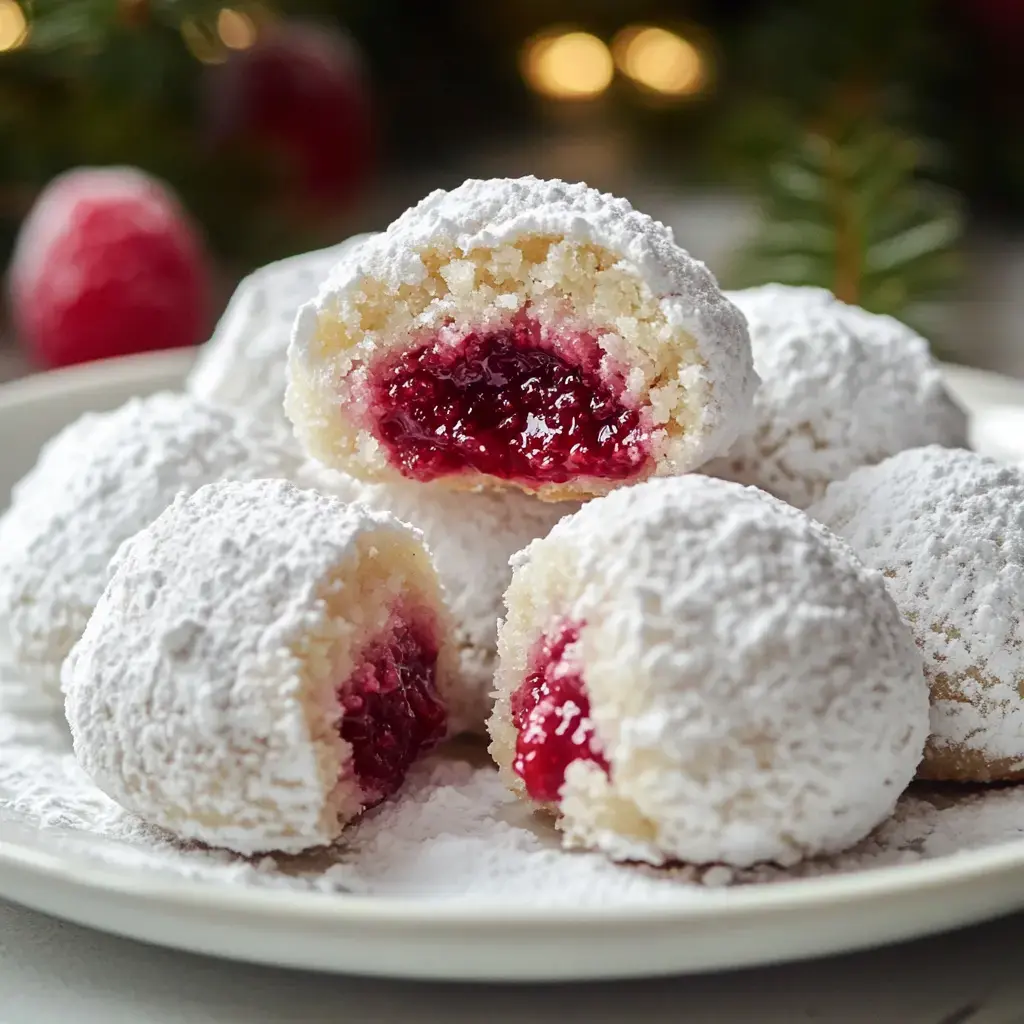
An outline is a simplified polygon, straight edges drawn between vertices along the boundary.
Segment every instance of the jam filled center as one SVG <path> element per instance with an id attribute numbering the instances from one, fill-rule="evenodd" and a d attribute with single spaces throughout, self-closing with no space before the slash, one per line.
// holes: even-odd
<path id="1" fill-rule="evenodd" d="M 593 761 L 607 773 L 610 766 L 598 748 L 590 713 L 590 703 L 580 670 L 567 655 L 568 649 L 578 640 L 581 624 L 566 622 L 553 632 L 541 639 L 530 661 L 531 669 L 511 698 L 512 719 L 518 733 L 513 769 L 523 780 L 528 793 L 533 799 L 544 802 L 558 802 L 568 765 L 578 760 Z"/>
<path id="2" fill-rule="evenodd" d="M 438 744 L 446 734 L 447 714 L 436 688 L 437 645 L 431 631 L 415 623 L 395 616 L 383 635 L 371 643 L 362 653 L 357 667 L 338 692 L 342 713 L 339 727 L 340 735 L 352 746 L 352 769 L 363 792 L 364 806 L 371 806 L 393 794 L 401 785 L 409 768 L 417 758 Z"/>
<path id="3" fill-rule="evenodd" d="M 599 372 L 601 353 L 595 339 L 581 334 L 572 340 L 572 351 L 582 355 L 572 361 L 543 344 L 537 322 L 521 314 L 510 328 L 484 334 L 471 333 L 456 344 L 425 343 L 371 374 L 371 411 L 376 435 L 394 464 L 406 477 L 422 481 L 472 471 L 533 485 L 564 482 L 579 476 L 613 480 L 629 479 L 639 474 L 649 458 L 649 437 L 638 410 L 623 402 L 621 382 L 607 381 Z"/>

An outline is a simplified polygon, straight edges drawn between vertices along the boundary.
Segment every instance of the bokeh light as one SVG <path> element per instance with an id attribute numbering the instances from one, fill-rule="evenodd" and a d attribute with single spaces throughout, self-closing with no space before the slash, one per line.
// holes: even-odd
<path id="1" fill-rule="evenodd" d="M 217 33 L 222 43 L 228 48 L 234 50 L 242 50 L 250 48 L 256 41 L 258 33 L 254 20 L 246 12 L 230 8 L 224 8 L 219 12 L 217 20 Z"/>
<path id="2" fill-rule="evenodd" d="M 708 75 L 707 61 L 699 49 L 692 43 L 679 35 L 664 28 L 653 26 L 631 26 L 619 32 L 613 43 L 613 52 L 616 64 L 625 75 L 644 88 L 664 96 L 681 97 L 693 95 L 703 90 L 707 83 Z"/>
<path id="3" fill-rule="evenodd" d="M 218 32 L 209 26 L 192 19 L 187 19 L 181 23 L 181 32 L 184 43 L 191 54 L 203 64 L 214 64 L 223 63 L 227 58 L 227 51 L 219 36 Z"/>
<path id="4" fill-rule="evenodd" d="M 614 73 L 614 63 L 610 52 L 604 42 L 592 34 L 580 31 L 560 32 L 549 32 L 534 38 L 525 45 L 523 59 L 523 74 L 531 88 L 542 95 L 553 98 L 577 100 L 592 99 L 602 94 L 611 83 Z"/>
<path id="5" fill-rule="evenodd" d="M 11 51 L 19 48 L 26 42 L 29 32 L 27 20 L 21 7 L 15 0 L 0 0 L 0 52 Z"/>

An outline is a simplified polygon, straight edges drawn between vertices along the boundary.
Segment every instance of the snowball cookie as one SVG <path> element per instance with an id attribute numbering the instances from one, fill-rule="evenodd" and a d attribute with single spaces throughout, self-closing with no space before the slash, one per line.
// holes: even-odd
<path id="1" fill-rule="evenodd" d="M 314 296 L 318 287 L 340 255 L 364 236 L 357 236 L 336 246 L 295 256 L 273 263 L 254 272 L 240 283 L 208 342 L 203 346 L 186 385 L 189 392 L 212 404 L 245 412 L 273 431 L 284 445 L 295 446 L 293 430 L 283 411 L 286 377 L 286 355 L 290 334 L 298 309 Z"/>
<path id="2" fill-rule="evenodd" d="M 922 651 L 931 692 L 931 734 L 918 775 L 926 779 L 984 782 L 1024 778 L 1024 469 L 1004 465 L 970 452 L 933 446 L 901 453 L 875 467 L 862 469 L 833 486 L 809 512 L 844 536 L 867 563 L 881 570 Z"/>
<path id="3" fill-rule="evenodd" d="M 276 446 L 267 432 L 188 396 L 161 392 L 145 399 L 135 399 L 113 412 L 83 415 L 44 446 L 35 467 L 13 488 L 11 509 L 0 519 L 0 628 L 6 623 L 7 641 L 14 661 L 58 701 L 60 663 L 80 635 L 107 582 L 107 565 L 121 543 L 158 516 L 178 493 L 221 478 L 242 479 L 291 475 L 298 462 Z"/>
<path id="4" fill-rule="evenodd" d="M 760 861 L 791 862 L 849 847 L 887 817 L 918 766 L 928 727 L 927 693 L 920 656 L 878 573 L 865 569 L 844 544 L 799 512 L 755 489 L 697 475 L 650 482 L 591 502 L 517 556 L 501 628 L 491 751 L 512 790 L 557 813 L 566 845 L 600 849 L 615 860 L 717 862 L 742 867 Z"/>
<path id="5" fill-rule="evenodd" d="M 860 466 L 875 463 L 903 449 L 934 443 L 953 447 L 966 445 L 967 417 L 948 395 L 926 341 L 900 322 L 839 301 L 827 290 L 773 284 L 727 294 L 748 318 L 755 366 L 763 382 L 754 400 L 755 424 L 726 457 L 706 466 L 707 473 L 759 487 L 802 509 L 821 497 L 830 481 L 841 479 Z"/>
<path id="6" fill-rule="evenodd" d="M 181 837 L 247 854 L 275 850 L 294 852 L 333 841 L 348 820 L 397 791 L 412 763 L 446 736 L 445 694 L 452 675 L 447 620 L 436 575 L 416 533 L 393 519 L 287 483 L 270 480 L 212 484 L 177 500 L 157 520 L 121 548 L 113 564 L 111 581 L 62 673 L 76 760 L 100 788 L 127 809 Z"/>
<path id="7" fill-rule="evenodd" d="M 452 192 L 435 191 L 387 228 L 344 254 L 313 301 L 299 313 L 291 343 L 286 410 L 308 455 L 363 479 L 437 481 L 458 489 L 511 485 L 550 501 L 594 495 L 654 474 L 680 474 L 727 450 L 746 425 L 755 381 L 744 318 L 722 295 L 708 270 L 675 244 L 671 230 L 618 199 L 587 187 L 532 178 L 467 181 Z"/>
<path id="8" fill-rule="evenodd" d="M 562 516 L 578 510 L 579 503 L 546 503 L 515 491 L 490 490 L 478 493 L 455 492 L 435 484 L 406 483 L 370 484 L 315 465 L 303 470 L 315 488 L 393 515 L 421 531 L 445 589 L 447 603 L 453 615 L 455 644 L 458 652 L 460 682 L 459 693 L 451 702 L 450 713 L 455 731 L 483 733 L 493 705 L 493 691 L 497 654 L 497 623 L 504 613 L 503 595 L 511 578 L 510 557 L 538 537 L 544 537 Z"/>

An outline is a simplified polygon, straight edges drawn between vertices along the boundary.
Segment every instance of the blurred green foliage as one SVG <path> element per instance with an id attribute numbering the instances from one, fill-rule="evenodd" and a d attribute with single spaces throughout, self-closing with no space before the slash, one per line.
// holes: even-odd
<path id="1" fill-rule="evenodd" d="M 188 21 L 209 31 L 224 3 L 216 0 L 26 0 L 31 29 L 26 47 L 0 55 L 0 182 L 0 267 L 36 188 L 66 168 L 78 165 L 132 164 L 171 181 L 221 254 L 245 268 L 314 243 L 309 227 L 275 211 L 272 170 L 258 154 L 211 147 L 203 131 L 205 68 L 186 47 L 181 28 Z M 334 4 L 288 5 L 311 13 Z"/>

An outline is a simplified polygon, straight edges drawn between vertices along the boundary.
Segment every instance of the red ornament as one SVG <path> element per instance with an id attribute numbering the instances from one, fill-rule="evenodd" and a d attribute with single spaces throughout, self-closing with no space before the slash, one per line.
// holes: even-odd
<path id="1" fill-rule="evenodd" d="M 209 127 L 215 144 L 241 143 L 268 153 L 290 172 L 290 184 L 297 197 L 329 206 L 349 202 L 365 181 L 373 163 L 374 133 L 369 94 L 355 46 L 347 35 L 318 26 L 287 22 L 269 25 L 250 49 L 234 52 L 223 65 L 210 68 Z"/>
<path id="2" fill-rule="evenodd" d="M 187 346 L 204 340 L 209 331 L 211 310 L 210 278 L 201 239 L 184 210 L 164 185 L 134 168 L 80 168 L 59 176 L 45 189 L 21 227 L 10 270 L 11 313 L 16 332 L 39 364 L 55 367 L 140 352 Z"/>

